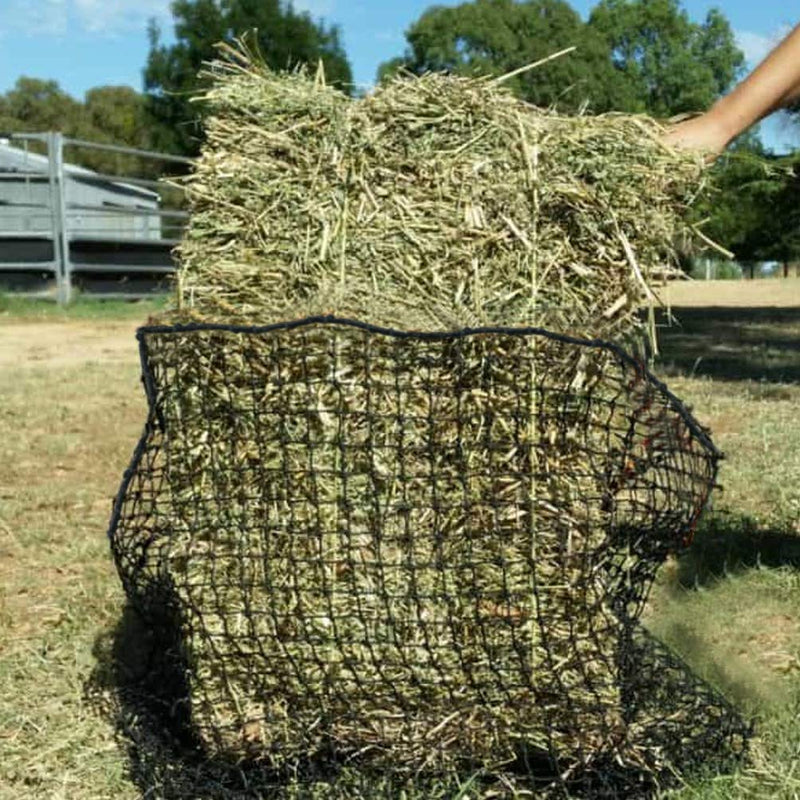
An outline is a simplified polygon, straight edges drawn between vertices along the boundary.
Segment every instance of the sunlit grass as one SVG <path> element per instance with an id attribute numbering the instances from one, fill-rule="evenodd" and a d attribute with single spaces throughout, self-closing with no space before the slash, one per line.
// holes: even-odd
<path id="1" fill-rule="evenodd" d="M 0 323 L 4 320 L 21 320 L 98 319 L 120 320 L 134 318 L 144 318 L 162 309 L 167 303 L 166 296 L 157 296 L 152 299 L 140 300 L 104 300 L 89 296 L 80 296 L 68 305 L 60 305 L 51 300 L 30 299 L 0 292 Z"/>
<path id="2" fill-rule="evenodd" d="M 99 678 L 107 667 L 110 643 L 122 617 L 123 595 L 109 555 L 105 534 L 112 499 L 144 422 L 145 404 L 139 380 L 138 355 L 131 335 L 130 355 L 123 360 L 9 365 L 0 372 L 0 764 L 0 798 L 74 798 L 98 800 L 167 796 L 156 771 L 130 759 L 129 744 L 101 710 L 107 688 Z M 734 775 L 697 778 L 675 795 L 682 800 L 800 797 L 800 537 L 800 426 L 796 421 L 800 386 L 695 376 L 670 378 L 670 385 L 713 430 L 716 443 L 728 455 L 719 477 L 726 490 L 719 494 L 689 553 L 662 568 L 646 616 L 648 626 L 757 723 L 750 761 Z M 467 775 L 462 786 L 428 787 L 417 799 L 468 797 L 471 790 Z M 205 794 L 188 788 L 185 797 L 252 797 L 210 783 Z M 368 797 L 392 797 L 387 787 L 374 784 Z M 27 315 L 18 305 L 14 320 L 39 317 L 38 309 Z M 137 317 L 147 317 L 140 304 L 132 304 Z"/>

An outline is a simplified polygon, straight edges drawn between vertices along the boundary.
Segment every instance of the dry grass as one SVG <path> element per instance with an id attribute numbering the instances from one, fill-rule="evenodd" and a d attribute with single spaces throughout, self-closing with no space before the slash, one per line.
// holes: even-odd
<path id="1" fill-rule="evenodd" d="M 723 488 L 686 558 L 664 567 L 652 598 L 646 623 L 703 675 L 756 719 L 758 735 L 749 768 L 736 775 L 700 781 L 678 794 L 681 800 L 707 800 L 729 798 L 799 798 L 800 778 L 795 770 L 800 746 L 800 518 L 800 427 L 797 420 L 800 386 L 780 380 L 800 370 L 800 320 L 795 312 L 744 307 L 753 285 L 737 282 L 738 292 L 731 299 L 736 308 L 704 309 L 691 319 L 691 330 L 665 329 L 660 338 L 672 371 L 694 373 L 695 377 L 675 376 L 669 385 L 694 408 L 696 414 L 713 429 L 715 443 L 727 456 L 719 473 Z M 674 358 L 686 344 L 693 344 L 706 360 Z M 776 367 L 776 343 L 782 344 L 780 366 Z M 725 347 L 725 359 L 715 358 L 715 347 Z"/>
<path id="2" fill-rule="evenodd" d="M 125 361 L 105 362 L 99 347 L 78 360 L 78 343 L 88 335 L 86 323 L 60 325 L 61 357 L 43 361 L 22 359 L 0 364 L 0 439 L 4 445 L 0 466 L 0 741 L 0 798 L 82 798 L 135 797 L 135 791 L 123 780 L 124 765 L 114 741 L 114 731 L 83 700 L 84 685 L 95 666 L 92 649 L 100 632 L 116 623 L 123 597 L 112 571 L 105 534 L 112 498 L 144 415 L 133 338 Z M 36 326 L 28 325 L 24 339 L 13 326 L 0 326 L 0 351 L 22 350 L 32 354 L 49 345 L 48 333 L 40 343 Z M 99 325 L 93 339 L 101 346 L 105 333 Z"/>
<path id="3" fill-rule="evenodd" d="M 785 279 L 766 279 L 750 281 L 726 280 L 696 281 L 672 281 L 657 291 L 658 296 L 666 305 L 670 305 L 677 309 L 684 308 L 800 308 L 800 278 L 791 278 Z"/>
<path id="4" fill-rule="evenodd" d="M 665 314 L 658 317 L 664 324 L 659 329 L 659 345 L 661 353 L 659 368 L 662 374 L 705 377 L 724 382 L 740 383 L 744 380 L 792 385 L 800 380 L 800 308 L 730 307 L 707 307 L 677 307 L 672 311 L 673 321 L 668 327 Z M 750 287 L 740 283 L 740 293 L 746 295 Z"/>
<path id="5" fill-rule="evenodd" d="M 105 642 L 119 624 L 123 596 L 109 557 L 105 535 L 111 501 L 146 416 L 132 331 L 128 355 L 117 361 L 103 360 L 107 331 L 99 325 L 87 359 L 79 361 L 77 341 L 88 347 L 86 323 L 63 323 L 62 352 L 75 352 L 75 358 L 35 362 L 15 358 L 0 365 L 0 436 L 4 453 L 0 468 L 0 799 L 166 797 L 166 777 L 179 768 L 136 768 L 116 738 L 113 725 L 86 696 L 93 676 L 107 671 Z M 795 665 L 800 648 L 796 619 L 800 618 L 797 537 L 800 503 L 800 429 L 796 422 L 800 386 L 742 381 L 730 375 L 723 382 L 704 377 L 672 379 L 671 386 L 694 406 L 696 415 L 716 428 L 715 442 L 729 455 L 720 477 L 728 490 L 716 500 L 716 524 L 704 527 L 690 557 L 664 571 L 650 611 L 649 622 L 699 670 L 762 720 L 753 765 L 737 775 L 695 782 L 680 794 L 681 800 L 721 800 L 729 798 L 793 798 L 800 794 L 795 766 L 800 745 L 797 711 L 800 677 Z M 14 335 L 14 347 L 37 347 L 37 323 L 26 323 L 27 339 Z M 196 787 L 182 797 L 243 797 L 247 795 Z M 0 349 L 11 349 L 9 324 L 20 319 L 0 322 Z M 774 338 L 797 336 L 776 323 L 769 334 Z M 751 369 L 769 365 L 747 350 Z M 457 789 L 440 793 L 452 800 Z"/>
<path id="6" fill-rule="evenodd" d="M 186 185 L 193 216 L 181 245 L 176 318 L 227 323 L 267 323 L 326 312 L 405 330 L 438 330 L 480 325 L 539 325 L 554 331 L 622 340 L 642 331 L 638 309 L 650 299 L 650 283 L 670 272 L 673 241 L 686 232 L 684 213 L 701 181 L 702 165 L 695 156 L 662 144 L 663 127 L 650 117 L 628 115 L 566 116 L 522 102 L 495 80 L 439 75 L 395 77 L 355 101 L 304 73 L 278 76 L 241 49 L 226 48 L 227 59 L 210 65 L 211 88 L 204 99 L 210 111 L 204 151 Z M 554 525 L 537 509 L 538 567 L 561 577 L 550 582 L 577 591 L 589 581 L 559 563 L 562 548 L 548 538 Z M 569 496 L 572 491 L 586 503 L 587 492 L 574 476 L 586 468 L 575 458 L 571 472 L 543 466 L 559 523 L 573 525 Z M 184 393 L 223 394 L 237 379 L 238 352 L 215 346 L 214 367 Z M 191 535 L 207 546 L 197 519 L 196 499 L 210 475 L 190 454 L 191 469 L 171 487 L 176 495 L 190 497 Z M 494 760 L 511 759 L 506 722 L 528 729 L 550 702 L 537 695 L 537 709 L 500 709 L 503 730 Z M 560 602 L 556 614 L 564 618 L 553 637 L 558 642 L 594 629 L 582 611 L 593 606 Z M 270 741 L 267 733 L 243 736 L 243 727 L 271 714 L 254 712 L 246 725 L 228 723 L 231 713 L 220 714 L 231 735 L 220 749 L 240 755 L 251 739 Z M 212 640 L 231 664 L 254 672 L 254 661 L 227 635 Z M 207 621 L 221 582 L 199 573 L 204 598 L 193 603 Z M 226 674 L 216 650 L 209 649 L 202 658 L 192 649 L 198 675 Z M 454 541 L 468 541 L 469 529 L 455 510 L 445 524 Z M 213 453 L 209 460 L 223 472 L 237 475 L 239 455 Z M 412 434 L 405 470 L 424 475 L 417 453 L 427 452 Z M 354 683 L 368 682 L 393 663 L 364 666 L 360 663 Z M 449 477 L 440 499 L 457 510 L 460 485 Z M 559 659 L 561 678 L 570 684 L 592 659 L 584 658 L 580 668 Z M 614 706 L 617 690 L 605 675 L 609 697 L 598 677 L 600 703 Z M 184 573 L 206 560 L 213 573 L 214 559 L 194 554 L 180 561 Z M 450 724 L 466 742 L 471 707 Z M 456 655 L 442 671 L 439 690 L 455 679 Z M 374 698 L 375 716 L 408 720 Z M 355 360 L 343 359 L 343 373 L 355 373 L 354 386 L 363 386 Z M 441 409 L 451 429 L 439 436 L 448 444 L 456 439 L 454 417 Z M 302 597 L 318 596 L 318 619 L 330 597 L 307 587 Z M 242 437 L 241 452 L 256 451 L 264 439 Z M 492 406 L 492 418 L 512 424 L 509 409 Z M 296 494 L 310 493 L 320 472 L 312 471 Z M 406 765 L 394 730 L 391 758 Z M 583 719 L 574 729 L 592 737 L 594 724 Z M 179 569 L 168 573 L 178 587 L 188 582 Z M 567 459 L 569 445 L 560 441 L 551 449 Z M 443 730 L 432 716 L 418 730 Z M 421 762 L 416 745 L 428 738 L 419 733 L 410 764 Z M 486 582 L 489 595 L 500 590 L 499 578 Z M 446 717 L 436 700 L 425 711 Z M 249 494 L 247 510 L 264 519 Z M 219 704 L 211 702 L 203 714 L 212 719 Z M 251 426 L 245 413 L 237 414 L 243 430 Z M 486 720 L 475 717 L 474 728 L 485 732 Z M 576 690 L 566 702 L 584 706 Z M 578 543 L 585 538 L 579 523 L 573 532 Z M 322 713 L 338 717 L 325 700 Z M 299 719 L 303 703 L 299 698 L 293 705 Z M 467 749 L 482 764 L 479 747 Z M 317 354 L 302 349 L 303 363 Z M 211 417 L 198 414 L 205 431 Z M 231 372 L 214 371 L 223 360 Z M 488 747 L 490 736 L 474 738 Z M 348 689 L 344 704 L 354 705 Z M 287 658 L 303 660 L 290 649 Z"/>

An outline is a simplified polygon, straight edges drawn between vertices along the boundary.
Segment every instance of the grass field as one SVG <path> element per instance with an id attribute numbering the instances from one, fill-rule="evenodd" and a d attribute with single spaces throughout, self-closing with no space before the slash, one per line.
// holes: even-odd
<path id="1" fill-rule="evenodd" d="M 110 656 L 123 610 L 123 596 L 109 556 L 105 535 L 112 499 L 142 427 L 145 408 L 133 331 L 154 308 L 148 305 L 99 306 L 67 312 L 8 302 L 0 308 L 0 765 L 0 798 L 93 798 L 227 797 L 256 796 L 218 789 L 192 789 L 191 775 L 172 778 L 169 764 L 151 762 L 116 730 L 110 710 Z M 669 384 L 713 430 L 716 443 L 727 455 L 720 478 L 724 486 L 690 553 L 662 569 L 647 612 L 647 625 L 756 720 L 758 734 L 749 764 L 737 774 L 696 781 L 673 796 L 680 798 L 800 798 L 800 427 L 797 420 L 800 395 L 800 308 L 748 308 L 742 296 L 737 307 L 712 309 L 713 302 L 675 311 L 684 327 L 661 328 L 663 356 L 656 370 L 669 375 Z"/>

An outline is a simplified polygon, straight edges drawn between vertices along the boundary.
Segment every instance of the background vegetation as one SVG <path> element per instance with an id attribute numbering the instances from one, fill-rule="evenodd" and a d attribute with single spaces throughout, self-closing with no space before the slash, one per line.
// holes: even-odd
<path id="1" fill-rule="evenodd" d="M 400 69 L 415 73 L 438 69 L 458 74 L 502 74 L 566 47 L 577 46 L 576 52 L 512 79 L 508 86 L 530 102 L 572 112 L 645 112 L 664 119 L 705 110 L 743 76 L 745 62 L 724 12 L 714 8 L 701 21 L 691 19 L 679 0 L 599 0 L 584 20 L 566 0 L 471 0 L 452 7 L 431 5 L 406 31 L 406 52 L 388 56 L 375 77 L 380 80 Z M 60 130 L 69 136 L 191 156 L 197 154 L 203 142 L 204 105 L 192 100 L 204 88 L 198 73 L 204 62 L 214 57 L 216 44 L 255 31 L 255 41 L 266 63 L 279 71 L 322 61 L 328 79 L 349 93 L 353 76 L 338 27 L 295 10 L 285 0 L 173 0 L 174 35 L 166 37 L 153 21 L 150 26 L 150 50 L 143 68 L 143 92 L 120 86 L 96 86 L 81 101 L 66 94 L 55 81 L 20 77 L 13 89 L 0 96 L 0 132 Z M 696 211 L 710 236 L 744 263 L 774 260 L 787 263 L 800 260 L 800 155 L 777 156 L 766 151 L 756 130 L 745 135 L 710 172 L 711 189 Z M 74 155 L 84 165 L 108 171 L 125 167 L 116 156 L 86 152 Z"/>

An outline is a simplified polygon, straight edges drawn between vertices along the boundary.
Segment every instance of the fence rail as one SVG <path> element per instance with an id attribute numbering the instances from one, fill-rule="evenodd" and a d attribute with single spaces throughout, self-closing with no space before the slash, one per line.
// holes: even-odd
<path id="1" fill-rule="evenodd" d="M 179 241 L 189 213 L 182 207 L 183 192 L 179 185 L 164 182 L 163 177 L 185 170 L 192 160 L 181 156 L 66 137 L 57 132 L 0 134 L 3 158 L 0 162 L 0 282 L 11 273 L 46 277 L 60 303 L 69 303 L 77 285 L 87 285 L 100 274 L 111 277 L 118 285 L 91 292 L 102 297 L 134 297 L 153 294 L 120 289 L 127 278 L 151 277 L 154 286 L 175 269 L 171 251 Z M 97 170 L 75 165 L 76 161 L 97 165 Z"/>

